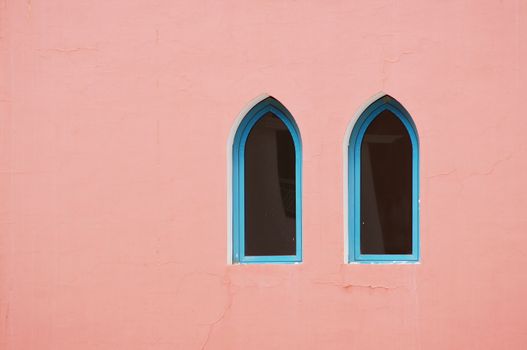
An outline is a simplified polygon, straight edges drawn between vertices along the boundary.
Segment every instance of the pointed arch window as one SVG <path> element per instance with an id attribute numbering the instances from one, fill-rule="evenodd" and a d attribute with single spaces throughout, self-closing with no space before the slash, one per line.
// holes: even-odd
<path id="1" fill-rule="evenodd" d="M 248 112 L 241 122 L 234 137 L 232 154 L 233 160 L 233 191 L 232 195 L 233 203 L 232 219 L 233 233 L 233 263 L 293 263 L 302 261 L 301 192 L 301 167 L 302 155 L 300 134 L 292 116 L 282 104 L 270 96 L 259 103 Z"/>
<path id="2" fill-rule="evenodd" d="M 390 96 L 384 96 L 373 103 L 361 114 L 352 131 L 348 149 L 348 195 L 349 262 L 414 262 L 419 260 L 419 146 L 416 128 L 410 116 L 403 106 Z"/>

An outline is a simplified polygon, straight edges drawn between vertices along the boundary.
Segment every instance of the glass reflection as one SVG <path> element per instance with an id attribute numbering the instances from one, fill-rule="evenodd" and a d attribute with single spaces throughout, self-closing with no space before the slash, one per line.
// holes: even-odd
<path id="1" fill-rule="evenodd" d="M 376 117 L 366 130 L 361 147 L 360 196 L 360 248 L 362 254 L 412 254 L 412 146 L 410 137 L 404 125 L 399 118 L 389 111 L 384 111 Z"/>
<path id="2" fill-rule="evenodd" d="M 295 151 L 293 139 L 285 124 L 272 113 L 268 113 L 257 122 L 250 131 L 245 146 L 244 170 L 245 202 L 245 256 L 263 256 L 296 255 L 296 188 L 295 165 Z"/>

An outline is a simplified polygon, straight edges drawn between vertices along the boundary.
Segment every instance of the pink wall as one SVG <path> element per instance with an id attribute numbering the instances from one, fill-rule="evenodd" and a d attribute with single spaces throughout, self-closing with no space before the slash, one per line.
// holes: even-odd
<path id="1" fill-rule="evenodd" d="M 527 95 L 527 4 L 523 1 L 151 1 L 3 0 L 0 9 L 0 349 L 41 349 L 525 349 L 527 345 L 527 160 L 525 106 Z M 379 90 L 391 94 L 409 110 L 418 127 L 421 141 L 421 265 L 343 265 L 343 176 L 342 145 L 346 127 L 359 107 Z M 281 101 L 295 117 L 302 135 L 304 150 L 304 261 L 301 265 L 227 266 L 227 165 L 226 143 L 235 118 L 251 99 L 267 92 Z"/>

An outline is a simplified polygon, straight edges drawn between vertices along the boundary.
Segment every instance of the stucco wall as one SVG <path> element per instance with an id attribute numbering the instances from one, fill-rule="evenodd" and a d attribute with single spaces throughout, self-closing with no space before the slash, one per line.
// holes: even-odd
<path id="1" fill-rule="evenodd" d="M 56 349 L 525 349 L 527 345 L 527 162 L 525 102 L 527 98 L 527 4 L 523 1 L 138 1 L 3 0 L 0 11 L 0 349 Z M 347 126 L 366 100 L 382 90 L 396 98 L 410 111 L 419 131 L 421 146 L 421 263 L 417 265 L 344 265 L 342 144 Z M 227 266 L 227 140 L 237 116 L 252 99 L 264 93 L 272 94 L 290 110 L 299 126 L 303 142 L 303 263 L 298 265 Z"/>

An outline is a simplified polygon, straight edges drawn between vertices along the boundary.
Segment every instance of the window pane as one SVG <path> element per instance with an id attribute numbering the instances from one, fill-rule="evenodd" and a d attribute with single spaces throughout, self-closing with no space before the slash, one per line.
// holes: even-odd
<path id="1" fill-rule="evenodd" d="M 412 144 L 408 133 L 402 122 L 390 111 L 384 111 L 368 126 L 361 145 L 360 204 L 361 222 L 360 220 L 361 254 L 412 254 Z"/>
<path id="2" fill-rule="evenodd" d="M 292 136 L 284 123 L 272 113 L 268 113 L 255 124 L 249 134 L 245 147 L 245 256 L 296 255 L 296 207 L 295 150 Z"/>

